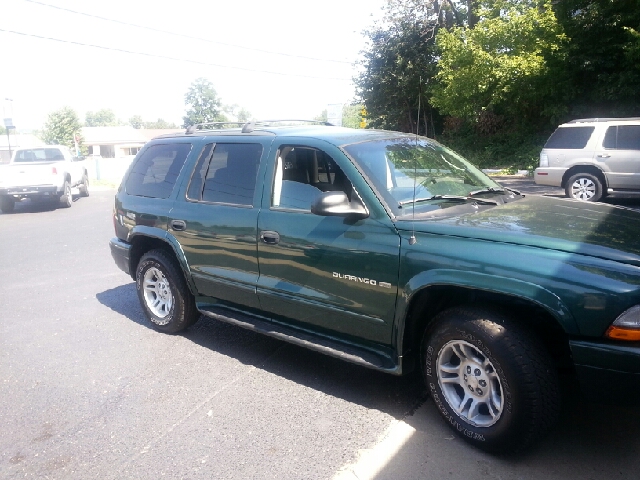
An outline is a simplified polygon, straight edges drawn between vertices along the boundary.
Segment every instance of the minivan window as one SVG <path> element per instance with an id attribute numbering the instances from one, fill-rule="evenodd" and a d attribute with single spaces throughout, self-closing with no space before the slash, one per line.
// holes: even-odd
<path id="1" fill-rule="evenodd" d="M 131 195 L 154 198 L 169 198 L 181 169 L 192 147 L 191 143 L 174 143 L 172 144 L 160 144 L 152 145 L 139 156 L 132 168 L 125 185 L 126 192 Z"/>
<path id="2" fill-rule="evenodd" d="M 567 127 L 559 128 L 553 133 L 545 144 L 544 148 L 555 149 L 581 149 L 585 147 L 595 127 L 591 126 L 580 126 L 578 127 Z"/>

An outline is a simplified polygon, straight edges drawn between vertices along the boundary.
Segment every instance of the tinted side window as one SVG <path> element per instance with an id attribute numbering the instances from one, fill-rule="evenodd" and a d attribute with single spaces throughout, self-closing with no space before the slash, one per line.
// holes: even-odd
<path id="1" fill-rule="evenodd" d="M 272 197 L 272 206 L 283 208 L 310 211 L 312 203 L 322 192 L 331 191 L 342 191 L 350 198 L 352 190 L 351 184 L 334 160 L 323 151 L 313 148 L 301 146 L 282 146 L 278 154 Z"/>
<path id="2" fill-rule="evenodd" d="M 613 126 L 607 128 L 603 142 L 603 148 L 610 149 L 615 149 L 617 142 L 617 132 L 618 126 Z"/>
<path id="3" fill-rule="evenodd" d="M 126 192 L 131 195 L 156 198 L 169 198 L 181 169 L 192 147 L 192 144 L 177 143 L 175 144 L 163 144 L 153 145 L 143 152 L 131 169 L 125 185 Z"/>
<path id="4" fill-rule="evenodd" d="M 585 147 L 591 135 L 594 130 L 593 126 L 585 127 L 568 127 L 558 128 L 550 137 L 544 147 L 545 148 L 568 149 L 581 149 Z"/>
<path id="5" fill-rule="evenodd" d="M 209 202 L 242 205 L 252 205 L 256 183 L 256 179 L 260 158 L 262 154 L 262 146 L 258 144 L 209 144 L 203 149 L 187 193 L 189 199 Z"/>
<path id="6" fill-rule="evenodd" d="M 617 145 L 617 149 L 634 150 L 640 150 L 640 125 L 618 125 Z"/>

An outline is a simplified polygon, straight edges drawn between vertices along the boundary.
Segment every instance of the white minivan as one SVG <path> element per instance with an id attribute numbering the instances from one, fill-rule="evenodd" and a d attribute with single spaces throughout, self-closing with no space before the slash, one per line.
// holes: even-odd
<path id="1" fill-rule="evenodd" d="M 585 201 L 598 201 L 604 196 L 611 194 L 640 195 L 640 118 L 593 118 L 574 120 L 568 123 L 560 125 L 547 141 L 540 154 L 539 166 L 534 173 L 535 184 L 564 187 L 567 197 Z"/>

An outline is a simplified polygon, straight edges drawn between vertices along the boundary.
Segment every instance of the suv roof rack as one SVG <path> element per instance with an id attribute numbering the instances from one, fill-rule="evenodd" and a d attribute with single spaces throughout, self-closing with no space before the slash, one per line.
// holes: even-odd
<path id="1" fill-rule="evenodd" d="M 208 122 L 191 125 L 186 129 L 185 134 L 192 134 L 199 130 L 214 130 L 228 128 L 227 125 L 238 127 L 242 127 L 242 133 L 250 133 L 257 127 L 263 127 L 274 126 L 274 124 L 290 125 L 301 124 L 312 124 L 330 126 L 334 126 L 331 123 L 320 120 L 281 119 L 277 120 L 260 120 L 244 122 Z M 207 128 L 207 126 L 215 126 L 212 128 Z"/>
<path id="2" fill-rule="evenodd" d="M 566 123 L 580 123 L 593 122 L 600 123 L 598 122 L 619 121 L 640 121 L 640 117 L 621 117 L 617 118 L 590 118 L 578 119 L 572 120 Z"/>

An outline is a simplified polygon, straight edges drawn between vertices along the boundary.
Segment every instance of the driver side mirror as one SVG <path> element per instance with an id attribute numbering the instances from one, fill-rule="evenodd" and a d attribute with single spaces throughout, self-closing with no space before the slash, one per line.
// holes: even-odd
<path id="1" fill-rule="evenodd" d="M 339 192 L 332 191 L 328 192 L 324 192 L 318 196 L 311 206 L 311 213 L 322 216 L 334 216 L 362 218 L 367 218 L 369 214 L 366 208 L 357 197 L 350 201 L 344 192 Z"/>

